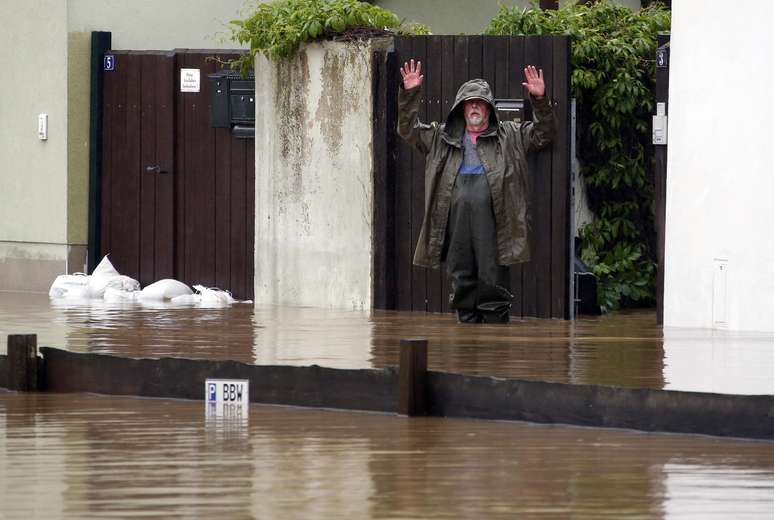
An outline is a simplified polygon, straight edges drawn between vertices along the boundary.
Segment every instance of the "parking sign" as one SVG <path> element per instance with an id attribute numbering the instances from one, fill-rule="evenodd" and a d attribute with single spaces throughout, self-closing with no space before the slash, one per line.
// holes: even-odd
<path id="1" fill-rule="evenodd" d="M 208 421 L 215 421 L 216 425 L 224 422 L 246 424 L 249 408 L 249 380 L 219 379 L 206 379 L 205 384 L 205 393 L 206 415 Z"/>

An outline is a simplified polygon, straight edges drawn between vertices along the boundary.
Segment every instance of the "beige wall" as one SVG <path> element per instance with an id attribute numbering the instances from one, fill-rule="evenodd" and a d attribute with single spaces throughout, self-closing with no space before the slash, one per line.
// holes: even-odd
<path id="1" fill-rule="evenodd" d="M 239 17 L 244 6 L 253 5 L 254 1 L 242 0 L 68 0 L 68 31 L 73 32 L 108 31 L 112 33 L 113 48 L 125 50 L 167 50 L 177 48 L 237 48 L 234 43 L 226 39 L 229 33 L 227 27 L 228 21 Z"/>
<path id="2" fill-rule="evenodd" d="M 0 65 L 5 72 L 0 77 L 0 237 L 0 290 L 46 290 L 56 274 L 84 270 L 88 229 L 89 86 L 91 30 L 111 31 L 114 49 L 237 48 L 227 39 L 226 22 L 239 16 L 246 0 L 0 0 L 0 13 L 4 27 L 0 35 Z M 37 137 L 37 118 L 39 113 L 49 114 L 49 140 L 41 142 Z"/>
<path id="3" fill-rule="evenodd" d="M 68 46 L 67 117 L 68 134 L 67 153 L 68 157 L 67 168 L 68 173 L 67 194 L 67 242 L 71 244 L 86 245 L 88 238 L 88 209 L 90 113 L 90 86 L 91 32 L 69 32 L 68 37 Z"/>
<path id="4" fill-rule="evenodd" d="M 373 183 L 372 148 L 371 44 L 326 43 L 307 46 L 292 60 L 277 65 L 259 55 L 256 62 L 256 90 L 264 94 L 256 98 L 256 176 L 255 301 L 261 303 L 300 305 L 354 309 L 371 308 Z"/>
<path id="5" fill-rule="evenodd" d="M 502 0 L 480 0 L 473 2 L 466 0 L 376 0 L 371 2 L 394 12 L 402 19 L 427 24 L 433 34 L 480 34 L 498 12 Z M 516 3 L 522 5 L 528 5 L 528 0 Z M 507 2 L 509 6 L 513 3 Z"/>
<path id="6" fill-rule="evenodd" d="M 67 88 L 67 36 L 65 6 L 60 0 L 15 1 L 11 7 L 4 2 L 3 29 L 0 33 L 0 71 L 0 145 L 0 198 L 0 242 L 64 243 L 66 239 L 66 167 L 67 133 L 65 97 Z M 37 121 L 39 113 L 47 113 L 49 118 L 49 139 L 41 142 L 37 135 Z"/>
<path id="7" fill-rule="evenodd" d="M 0 133 L 0 289 L 12 289 L 35 285 L 34 280 L 61 270 L 67 259 L 67 150 L 67 126 L 65 97 L 67 93 L 67 45 L 66 4 L 58 0 L 4 1 L 0 6 L 3 28 L 0 34 L 0 71 Z M 39 113 L 47 113 L 49 118 L 49 137 L 47 141 L 38 140 L 37 122 Z"/>
<path id="8" fill-rule="evenodd" d="M 372 3 L 390 10 L 399 15 L 402 19 L 423 23 L 429 26 L 433 34 L 480 34 L 488 25 L 491 20 L 499 11 L 500 5 L 525 7 L 531 5 L 530 0 L 479 0 L 475 1 L 467 0 L 373 0 Z M 620 0 L 616 2 L 636 9 L 640 7 L 640 0 Z M 567 2 L 562 0 L 561 5 Z"/>

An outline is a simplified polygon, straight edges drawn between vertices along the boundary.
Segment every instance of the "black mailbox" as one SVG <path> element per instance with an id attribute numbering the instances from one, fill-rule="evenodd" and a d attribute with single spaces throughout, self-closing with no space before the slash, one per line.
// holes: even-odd
<path id="1" fill-rule="evenodd" d="M 499 120 L 504 121 L 523 122 L 531 120 L 531 112 L 523 99 L 495 99 L 495 108 Z"/>
<path id="2" fill-rule="evenodd" d="M 237 71 L 225 69 L 216 73 L 208 75 L 211 86 L 211 126 L 217 128 L 231 128 L 233 134 L 236 138 L 251 139 L 255 137 L 255 85 L 254 74 L 252 70 L 246 79 Z"/>

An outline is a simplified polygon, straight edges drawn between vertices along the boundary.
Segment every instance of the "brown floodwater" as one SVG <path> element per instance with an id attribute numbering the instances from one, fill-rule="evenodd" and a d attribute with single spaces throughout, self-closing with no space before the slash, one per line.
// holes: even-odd
<path id="1" fill-rule="evenodd" d="M 743 394 L 774 394 L 774 334 L 744 334 L 710 330 L 666 329 L 656 326 L 654 311 L 628 311 L 597 317 L 583 317 L 573 322 L 562 320 L 517 320 L 508 325 L 459 325 L 452 315 L 383 311 L 366 312 L 242 304 L 221 308 L 199 308 L 165 305 L 151 306 L 127 303 L 49 301 L 47 295 L 0 292 L 0 353 L 5 352 L 5 335 L 11 333 L 37 333 L 39 345 L 53 346 L 79 352 L 107 353 L 133 357 L 179 357 L 205 359 L 231 359 L 253 364 L 319 365 L 337 368 L 381 367 L 398 364 L 399 339 L 420 337 L 429 339 L 429 367 L 433 370 L 570 383 Z"/>
<path id="2" fill-rule="evenodd" d="M 225 422 L 206 418 L 204 402 L 69 394 L 18 394 L 0 390 L 0 519 L 145 517 L 158 518 L 235 518 L 308 519 L 429 518 L 724 519 L 771 518 L 774 510 L 774 443 L 680 435 L 486 421 L 398 417 L 389 415 L 251 405 L 245 422 Z"/>

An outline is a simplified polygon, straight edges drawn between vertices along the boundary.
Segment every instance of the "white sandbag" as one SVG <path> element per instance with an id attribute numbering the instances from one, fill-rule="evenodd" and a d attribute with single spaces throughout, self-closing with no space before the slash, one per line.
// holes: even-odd
<path id="1" fill-rule="evenodd" d="M 232 304 L 237 301 L 231 296 L 230 292 L 215 288 L 210 288 L 200 285 L 194 285 L 194 289 L 201 295 L 200 303 L 219 304 Z"/>
<path id="2" fill-rule="evenodd" d="M 112 276 L 120 274 L 109 260 L 108 255 L 105 255 L 98 265 L 97 265 L 92 273 L 92 276 L 101 275 L 108 275 Z"/>
<path id="3" fill-rule="evenodd" d="M 141 287 L 139 281 L 125 275 L 117 275 L 119 276 L 112 277 L 107 284 L 106 288 L 112 288 L 120 291 L 131 292 L 135 291 L 139 291 Z"/>
<path id="4" fill-rule="evenodd" d="M 89 277 L 83 273 L 77 273 L 70 275 L 60 275 L 55 279 L 50 288 L 49 293 L 50 298 L 62 298 L 71 289 L 85 287 L 89 281 Z"/>
<path id="5" fill-rule="evenodd" d="M 131 302 L 137 300 L 140 292 L 136 290 L 125 290 L 109 286 L 105 288 L 103 297 L 105 302 Z"/>
<path id="6" fill-rule="evenodd" d="M 221 290 L 216 288 L 210 288 L 200 285 L 193 285 L 196 293 L 177 296 L 171 299 L 171 304 L 184 305 L 192 305 L 204 307 L 220 307 L 232 304 L 237 302 L 228 291 Z"/>
<path id="7" fill-rule="evenodd" d="M 84 285 L 74 286 L 69 288 L 62 298 L 68 300 L 89 300 L 89 295 L 88 286 Z"/>
<path id="8" fill-rule="evenodd" d="M 139 300 L 170 300 L 178 296 L 191 294 L 194 292 L 187 285 L 177 280 L 171 279 L 163 279 L 149 285 L 140 291 Z"/>
<path id="9" fill-rule="evenodd" d="M 197 294 L 185 294 L 178 296 L 174 297 L 170 300 L 172 304 L 183 305 L 195 305 L 201 302 L 201 296 Z"/>
<path id="10" fill-rule="evenodd" d="M 103 275 L 92 275 L 88 285 L 89 297 L 98 299 L 103 297 L 107 288 L 111 288 L 122 291 L 139 291 L 140 287 L 140 283 L 128 276 L 122 275 L 112 275 L 107 274 Z"/>
<path id="11" fill-rule="evenodd" d="M 131 287 L 135 285 L 130 282 L 126 282 L 117 278 L 121 276 L 112 264 L 106 254 L 94 270 L 90 278 L 88 285 L 89 289 L 88 294 L 90 298 L 103 298 L 105 291 L 107 287 L 124 290 L 124 286 Z M 136 284 L 135 290 L 139 289 L 139 283 L 126 276 L 126 278 Z"/>

